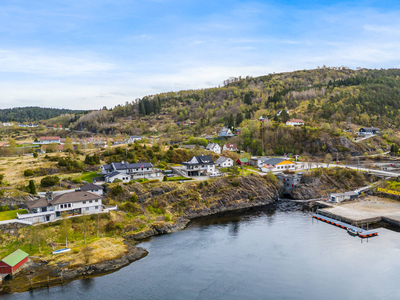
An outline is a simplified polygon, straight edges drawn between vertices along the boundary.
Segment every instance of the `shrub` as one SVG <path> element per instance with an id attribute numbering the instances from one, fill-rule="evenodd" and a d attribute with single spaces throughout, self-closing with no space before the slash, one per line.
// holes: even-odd
<path id="1" fill-rule="evenodd" d="M 117 178 L 117 179 L 114 180 L 113 183 L 117 183 L 124 182 L 122 180 Z"/>
<path id="2" fill-rule="evenodd" d="M 171 221 L 171 219 L 170 215 L 165 215 L 164 218 L 165 221 L 167 222 Z"/>
<path id="3" fill-rule="evenodd" d="M 55 176 L 45 176 L 41 181 L 41 186 L 44 187 L 48 187 L 53 186 L 59 183 L 59 177 Z"/>
<path id="4" fill-rule="evenodd" d="M 0 197 L 4 196 L 4 190 L 0 190 Z"/>
<path id="5" fill-rule="evenodd" d="M 115 224 L 113 220 L 112 220 L 108 222 L 105 227 L 105 231 L 108 232 L 109 232 L 115 229 Z"/>
<path id="6" fill-rule="evenodd" d="M 131 195 L 130 199 L 129 199 L 132 203 L 136 203 L 138 199 L 138 196 L 136 194 L 132 194 L 134 195 Z"/>
<path id="7" fill-rule="evenodd" d="M 239 186 L 240 182 L 239 184 L 239 181 L 232 181 L 231 184 L 235 187 Z"/>
<path id="8" fill-rule="evenodd" d="M 204 185 L 207 186 L 209 185 L 208 181 L 206 181 L 208 180 L 204 181 Z"/>
<path id="9" fill-rule="evenodd" d="M 201 182 L 198 184 L 198 188 L 201 189 L 203 188 L 203 182 Z"/>
<path id="10" fill-rule="evenodd" d="M 249 200 L 252 201 L 254 200 L 254 196 L 251 194 L 249 194 L 248 197 Z"/>
<path id="11" fill-rule="evenodd" d="M 26 177 L 33 176 L 34 175 L 34 171 L 30 169 L 28 169 L 24 171 L 24 176 Z"/>
<path id="12" fill-rule="evenodd" d="M 123 190 L 122 186 L 118 185 L 116 187 L 115 185 L 112 189 L 111 187 L 111 195 L 116 196 L 120 195 L 123 191 Z"/>
<path id="13" fill-rule="evenodd" d="M 80 177 L 76 177 L 78 178 L 74 178 L 72 181 L 72 182 L 77 183 L 81 183 L 82 181 Z"/>
<path id="14" fill-rule="evenodd" d="M 168 179 L 169 178 L 165 175 L 164 174 L 163 181 L 167 181 Z"/>
<path id="15" fill-rule="evenodd" d="M 33 155 L 34 158 L 37 158 L 38 157 L 38 153 L 36 152 L 34 152 Z"/>
<path id="16" fill-rule="evenodd" d="M 147 210 L 152 214 L 154 214 L 154 209 L 152 205 L 148 205 Z"/>
<path id="17" fill-rule="evenodd" d="M 123 228 L 122 224 L 119 222 L 117 223 L 115 223 L 115 229 L 122 230 Z"/>
<path id="18" fill-rule="evenodd" d="M 120 205 L 119 208 L 120 209 L 123 211 L 130 213 L 137 213 L 139 211 L 138 207 L 134 203 L 127 201 Z"/>

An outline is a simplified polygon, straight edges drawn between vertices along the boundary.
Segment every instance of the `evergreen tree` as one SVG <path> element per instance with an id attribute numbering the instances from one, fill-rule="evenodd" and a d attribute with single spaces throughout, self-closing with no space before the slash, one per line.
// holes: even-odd
<path id="1" fill-rule="evenodd" d="M 29 183 L 29 187 L 28 185 L 29 191 L 30 193 L 34 195 L 36 194 L 36 189 L 35 184 L 33 180 L 30 180 Z"/>
<path id="2" fill-rule="evenodd" d="M 238 114 L 237 112 L 236 119 L 236 126 L 239 126 L 243 121 L 243 114 L 239 112 Z"/>

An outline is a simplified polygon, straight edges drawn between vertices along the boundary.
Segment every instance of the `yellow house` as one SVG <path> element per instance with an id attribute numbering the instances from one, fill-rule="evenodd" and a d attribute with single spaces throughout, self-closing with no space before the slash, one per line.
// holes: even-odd
<path id="1" fill-rule="evenodd" d="M 263 166 L 261 167 L 261 171 L 266 172 L 276 172 L 291 171 L 295 171 L 295 163 L 291 161 L 285 159 L 277 158 L 271 158 L 263 162 Z"/>

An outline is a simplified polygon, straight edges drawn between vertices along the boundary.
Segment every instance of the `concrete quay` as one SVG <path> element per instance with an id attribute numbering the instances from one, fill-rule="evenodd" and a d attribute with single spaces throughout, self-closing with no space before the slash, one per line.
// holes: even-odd
<path id="1" fill-rule="evenodd" d="M 339 204 L 318 203 L 316 204 L 325 207 L 318 209 L 317 213 L 339 221 L 347 223 L 356 226 L 362 226 L 382 222 L 386 222 L 396 226 L 400 227 L 400 202 L 395 200 L 373 196 L 370 196 L 357 201 Z"/>

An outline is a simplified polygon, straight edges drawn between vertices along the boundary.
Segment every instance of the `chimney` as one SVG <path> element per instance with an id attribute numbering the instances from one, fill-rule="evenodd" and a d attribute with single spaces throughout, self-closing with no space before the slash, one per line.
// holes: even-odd
<path id="1" fill-rule="evenodd" d="M 122 159 L 121 164 L 124 164 L 124 161 Z"/>
<path id="2" fill-rule="evenodd" d="M 49 202 L 54 199 L 52 197 L 52 192 L 51 191 L 47 191 L 46 194 L 47 202 Z"/>

